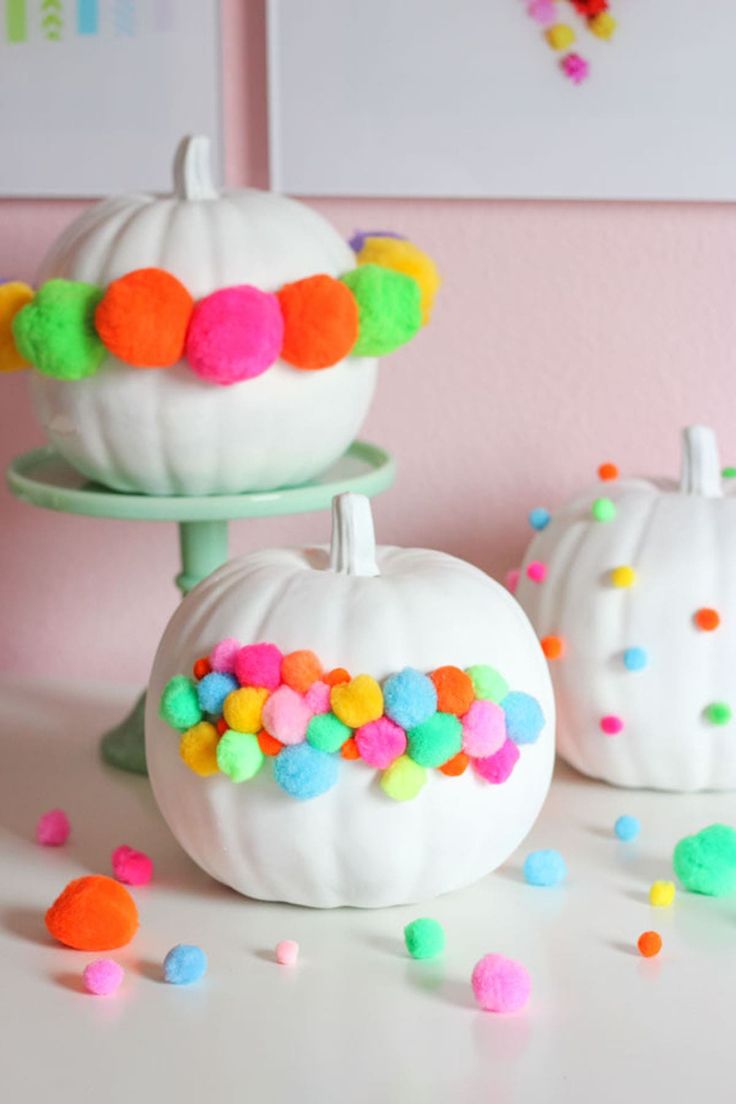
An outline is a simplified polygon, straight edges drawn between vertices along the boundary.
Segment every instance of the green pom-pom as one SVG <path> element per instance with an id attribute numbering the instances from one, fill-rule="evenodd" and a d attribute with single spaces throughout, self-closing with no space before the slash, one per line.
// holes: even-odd
<path id="1" fill-rule="evenodd" d="M 406 925 L 404 929 L 405 944 L 410 955 L 416 959 L 426 959 L 433 958 L 441 954 L 445 948 L 445 933 L 441 923 L 431 918 L 419 918 Z"/>
<path id="2" fill-rule="evenodd" d="M 695 835 L 680 840 L 674 850 L 673 865 L 675 873 L 686 889 L 692 892 L 712 896 L 724 896 L 736 890 L 736 829 L 725 825 L 713 824 Z"/>
<path id="3" fill-rule="evenodd" d="M 595 499 L 591 508 L 592 517 L 597 521 L 602 522 L 608 522 L 615 519 L 617 511 L 615 503 L 609 498 L 605 497 Z"/>
<path id="4" fill-rule="evenodd" d="M 199 723 L 203 716 L 198 699 L 197 688 L 191 679 L 183 675 L 179 675 L 172 678 L 167 684 L 162 694 L 160 704 L 160 715 L 170 726 L 183 731 Z"/>
<path id="5" fill-rule="evenodd" d="M 331 753 L 338 751 L 351 735 L 351 729 L 342 722 L 332 712 L 313 716 L 309 723 L 306 736 L 308 742 L 314 747 L 324 752 Z"/>
<path id="6" fill-rule="evenodd" d="M 709 722 L 714 725 L 726 725 L 731 719 L 732 715 L 732 711 L 729 705 L 724 702 L 713 702 L 706 707 L 705 712 L 706 717 Z"/>
<path id="7" fill-rule="evenodd" d="M 453 714 L 437 712 L 427 721 L 409 730 L 407 735 L 408 753 L 413 761 L 425 767 L 439 767 L 458 754 L 462 746 L 462 726 L 458 717 Z"/>
<path id="8" fill-rule="evenodd" d="M 22 356 L 44 374 L 55 378 L 74 380 L 90 376 L 96 372 L 107 353 L 94 328 L 94 313 L 104 293 L 95 285 L 55 278 L 42 285 L 31 302 L 16 315 L 13 324 L 13 333 L 17 347 Z"/>
<path id="9" fill-rule="evenodd" d="M 256 736 L 248 733 L 242 733 L 227 729 L 218 742 L 216 754 L 218 766 L 221 772 L 229 776 L 233 782 L 247 781 L 255 776 L 263 764 L 264 756 Z"/>
<path id="10" fill-rule="evenodd" d="M 357 303 L 359 315 L 359 336 L 351 352 L 353 356 L 381 356 L 391 352 L 410 340 L 422 326 L 421 292 L 418 284 L 413 278 L 394 270 L 367 263 L 343 275 L 341 279 L 353 294 Z"/>
<path id="11" fill-rule="evenodd" d="M 475 665 L 466 669 L 466 673 L 471 679 L 476 699 L 487 700 L 499 703 L 505 698 L 509 691 L 509 685 L 503 677 L 494 669 L 486 665 Z"/>
<path id="12" fill-rule="evenodd" d="M 380 785 L 386 794 L 394 800 L 401 801 L 414 799 L 425 784 L 427 779 L 426 769 L 405 755 L 401 755 L 381 775 Z"/>
<path id="13" fill-rule="evenodd" d="M 723 468 L 721 474 L 724 479 L 731 479 L 736 478 L 736 467 L 732 466 L 728 466 Z"/>

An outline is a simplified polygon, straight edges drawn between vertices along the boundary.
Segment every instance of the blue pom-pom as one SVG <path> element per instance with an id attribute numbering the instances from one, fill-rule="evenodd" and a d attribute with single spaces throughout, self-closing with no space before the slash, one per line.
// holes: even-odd
<path id="1" fill-rule="evenodd" d="M 203 712 L 214 715 L 221 714 L 225 698 L 240 685 L 233 675 L 217 672 L 210 672 L 197 685 L 197 689 L 199 704 Z"/>
<path id="2" fill-rule="evenodd" d="M 538 507 L 531 510 L 528 516 L 528 520 L 531 527 L 537 531 L 541 531 L 545 529 L 551 520 L 551 514 L 546 508 Z"/>
<path id="3" fill-rule="evenodd" d="M 165 957 L 163 966 L 165 982 L 178 985 L 189 984 L 200 980 L 207 971 L 207 956 L 201 948 L 195 945 L 180 944 L 172 948 Z"/>
<path id="4" fill-rule="evenodd" d="M 423 724 L 433 716 L 437 708 L 437 692 L 434 684 L 429 677 L 415 669 L 408 667 L 387 679 L 383 685 L 384 705 L 384 712 L 395 723 L 407 730 Z"/>
<path id="5" fill-rule="evenodd" d="M 628 647 L 623 654 L 623 662 L 627 670 L 632 671 L 637 671 L 646 667 L 648 663 L 648 656 L 646 650 L 640 647 Z"/>
<path id="6" fill-rule="evenodd" d="M 616 837 L 620 840 L 627 842 L 635 840 L 639 836 L 641 827 L 640 822 L 638 818 L 630 815 L 622 815 L 615 820 L 614 830 Z"/>
<path id="7" fill-rule="evenodd" d="M 503 698 L 501 705 L 505 714 L 507 734 L 511 740 L 517 744 L 525 744 L 534 743 L 538 738 L 544 726 L 544 716 L 538 701 L 533 697 L 523 692 L 512 691 Z"/>
<path id="8" fill-rule="evenodd" d="M 563 857 L 559 851 L 552 849 L 533 851 L 526 856 L 523 867 L 523 872 L 525 880 L 528 884 L 536 886 L 553 886 L 561 884 L 567 876 L 567 868 Z"/>
<path id="9" fill-rule="evenodd" d="M 273 759 L 273 769 L 274 777 L 279 786 L 295 799 L 306 800 L 319 796 L 333 787 L 337 781 L 339 769 L 338 759 L 335 755 L 321 751 L 308 743 L 304 742 L 286 747 Z"/>

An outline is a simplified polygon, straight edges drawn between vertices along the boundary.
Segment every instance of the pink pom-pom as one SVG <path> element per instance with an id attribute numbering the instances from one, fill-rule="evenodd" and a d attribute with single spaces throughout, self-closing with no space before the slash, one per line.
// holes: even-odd
<path id="1" fill-rule="evenodd" d="M 500 706 L 490 700 L 475 700 L 462 719 L 463 741 L 463 750 L 469 755 L 476 758 L 492 756 L 502 747 L 506 739 L 505 713 Z"/>
<path id="2" fill-rule="evenodd" d="M 577 86 L 587 79 L 590 67 L 588 61 L 576 53 L 570 53 L 560 60 L 560 65 L 565 75 Z"/>
<path id="3" fill-rule="evenodd" d="M 543 27 L 547 27 L 555 23 L 557 17 L 554 3 L 550 0 L 531 0 L 527 7 L 527 12 L 532 19 Z"/>
<path id="4" fill-rule="evenodd" d="M 262 725 L 268 733 L 283 744 L 297 744 L 305 740 L 307 728 L 313 714 L 304 697 L 286 685 L 283 685 L 274 691 L 265 703 L 262 712 Z"/>
<path id="5" fill-rule="evenodd" d="M 36 828 L 36 841 L 43 846 L 62 846 L 67 842 L 70 832 L 70 822 L 65 812 L 60 809 L 54 809 L 45 813 L 39 818 Z"/>
<path id="6" fill-rule="evenodd" d="M 147 884 L 151 881 L 153 874 L 153 863 L 149 856 L 126 845 L 121 845 L 113 851 L 111 859 L 113 872 L 118 881 L 130 885 L 142 885 Z"/>
<path id="7" fill-rule="evenodd" d="M 600 719 L 600 727 L 603 733 L 607 735 L 616 735 L 621 732 L 624 726 L 623 721 L 618 715 L 606 715 Z"/>
<path id="8" fill-rule="evenodd" d="M 526 568 L 526 574 L 529 579 L 536 583 L 541 583 L 545 580 L 547 573 L 547 565 L 538 561 L 531 561 Z"/>
<path id="9" fill-rule="evenodd" d="M 231 636 L 220 641 L 212 650 L 209 657 L 210 664 L 212 671 L 223 673 L 233 673 L 235 669 L 235 661 L 237 653 L 241 647 L 241 642 Z"/>
<path id="10" fill-rule="evenodd" d="M 520 756 L 519 749 L 514 741 L 507 739 L 499 750 L 492 756 L 474 759 L 473 764 L 479 775 L 491 784 L 502 784 L 509 778 Z"/>
<path id="11" fill-rule="evenodd" d="M 531 980 L 528 972 L 522 964 L 499 954 L 487 954 L 474 966 L 471 982 L 476 1001 L 483 1010 L 499 1013 L 515 1012 L 523 1008 L 528 1002 L 531 991 Z"/>
<path id="12" fill-rule="evenodd" d="M 277 360 L 282 346 L 284 325 L 280 306 L 277 297 L 247 284 L 216 291 L 195 304 L 188 329 L 186 341 L 186 355 L 193 370 L 205 380 L 224 385 L 253 378 L 263 373 Z"/>
<path id="13" fill-rule="evenodd" d="M 324 714 L 330 710 L 330 701 L 331 687 L 320 680 L 312 684 L 304 696 L 307 704 L 314 715 Z"/>
<path id="14" fill-rule="evenodd" d="M 121 966 L 112 959 L 98 959 L 88 964 L 83 971 L 83 983 L 86 990 L 93 995 L 106 996 L 115 993 L 123 980 L 124 972 Z"/>
<path id="15" fill-rule="evenodd" d="M 520 568 L 515 568 L 508 571 L 505 577 L 505 584 L 510 593 L 514 594 L 517 589 L 520 577 Z"/>
<path id="16" fill-rule="evenodd" d="M 384 716 L 357 729 L 354 735 L 361 758 L 368 764 L 379 769 L 385 769 L 406 750 L 407 742 L 405 731 L 391 720 Z"/>
<path id="17" fill-rule="evenodd" d="M 297 962 L 299 951 L 299 943 L 293 940 L 282 940 L 276 945 L 275 952 L 276 961 L 281 965 L 290 966 L 294 966 Z"/>
<path id="18" fill-rule="evenodd" d="M 282 653 L 275 645 L 266 643 L 243 646 L 236 654 L 234 669 L 237 678 L 241 685 L 274 690 L 281 684 L 281 669 Z"/>

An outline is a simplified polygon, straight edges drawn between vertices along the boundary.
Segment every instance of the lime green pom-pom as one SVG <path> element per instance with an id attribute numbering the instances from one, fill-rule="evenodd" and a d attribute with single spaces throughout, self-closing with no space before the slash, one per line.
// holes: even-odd
<path id="1" fill-rule="evenodd" d="M 475 697 L 482 700 L 489 700 L 499 704 L 505 698 L 509 691 L 509 685 L 499 672 L 487 665 L 475 665 L 466 669 L 466 673 L 472 681 Z"/>
<path id="2" fill-rule="evenodd" d="M 199 704 L 196 686 L 191 679 L 183 675 L 177 675 L 169 681 L 163 691 L 160 703 L 160 714 L 163 720 L 172 727 L 183 731 L 192 727 L 201 721 L 203 715 Z"/>
<path id="3" fill-rule="evenodd" d="M 264 756 L 256 736 L 248 733 L 242 733 L 232 730 L 226 730 L 218 742 L 216 754 L 218 766 L 221 772 L 229 776 L 233 782 L 247 781 L 255 776 L 263 764 Z"/>
<path id="4" fill-rule="evenodd" d="M 591 512 L 594 519 L 600 522 L 608 522 L 616 518 L 617 511 L 615 503 L 609 498 L 606 497 L 596 498 L 592 505 Z"/>
<path id="5" fill-rule="evenodd" d="M 675 873 L 687 890 L 710 896 L 724 896 L 736 891 L 736 829 L 725 825 L 713 824 L 695 835 L 680 840 L 674 850 L 673 865 Z"/>
<path id="6" fill-rule="evenodd" d="M 409 730 L 407 735 L 408 753 L 412 760 L 424 767 L 436 768 L 441 766 L 455 756 L 462 748 L 462 726 L 458 717 L 453 714 L 437 712 L 427 721 Z"/>
<path id="7" fill-rule="evenodd" d="M 94 327 L 95 310 L 103 295 L 102 289 L 90 284 L 54 278 L 41 286 L 32 301 L 15 316 L 13 323 L 13 333 L 17 347 L 22 356 L 44 374 L 58 379 L 74 380 L 88 377 L 97 371 L 107 352 Z"/>
<path id="8" fill-rule="evenodd" d="M 314 747 L 324 752 L 331 753 L 338 751 L 351 735 L 351 729 L 332 713 L 329 712 L 312 717 L 308 725 L 306 737 L 308 742 Z"/>
<path id="9" fill-rule="evenodd" d="M 341 279 L 353 294 L 357 303 L 359 315 L 359 336 L 351 352 L 353 356 L 383 356 L 408 342 L 422 326 L 422 308 L 420 287 L 413 278 L 402 273 L 374 264 L 366 264 L 343 275 Z"/>
<path id="10" fill-rule="evenodd" d="M 732 711 L 729 705 L 724 702 L 713 702 L 706 707 L 705 712 L 706 717 L 709 722 L 714 725 L 726 725 L 731 719 L 732 715 Z"/>
<path id="11" fill-rule="evenodd" d="M 404 931 L 405 944 L 410 955 L 416 959 L 427 959 L 436 957 L 445 950 L 445 933 L 443 927 L 438 921 L 431 918 L 418 918 L 405 926 Z"/>
<path id="12" fill-rule="evenodd" d="M 427 779 L 426 769 L 405 755 L 401 755 L 381 775 L 380 785 L 386 794 L 394 800 L 401 801 L 414 799 L 425 784 Z"/>

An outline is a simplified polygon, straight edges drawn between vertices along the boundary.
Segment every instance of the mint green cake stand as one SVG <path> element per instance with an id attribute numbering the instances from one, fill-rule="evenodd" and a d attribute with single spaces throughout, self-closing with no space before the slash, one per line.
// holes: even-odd
<path id="1" fill-rule="evenodd" d="M 313 512 L 328 508 L 334 495 L 353 490 L 372 497 L 392 485 L 396 466 L 386 450 L 358 440 L 321 477 L 302 485 L 273 491 L 214 496 L 149 496 L 116 492 L 86 480 L 49 446 L 30 451 L 12 460 L 7 472 L 8 487 L 17 498 L 34 505 L 70 514 L 128 520 L 173 521 L 179 525 L 181 569 L 175 580 L 183 595 L 228 559 L 228 522 L 239 519 Z M 101 754 L 108 763 L 121 769 L 145 775 L 144 718 L 145 694 L 141 696 L 131 713 L 117 726 L 102 737 Z"/>

